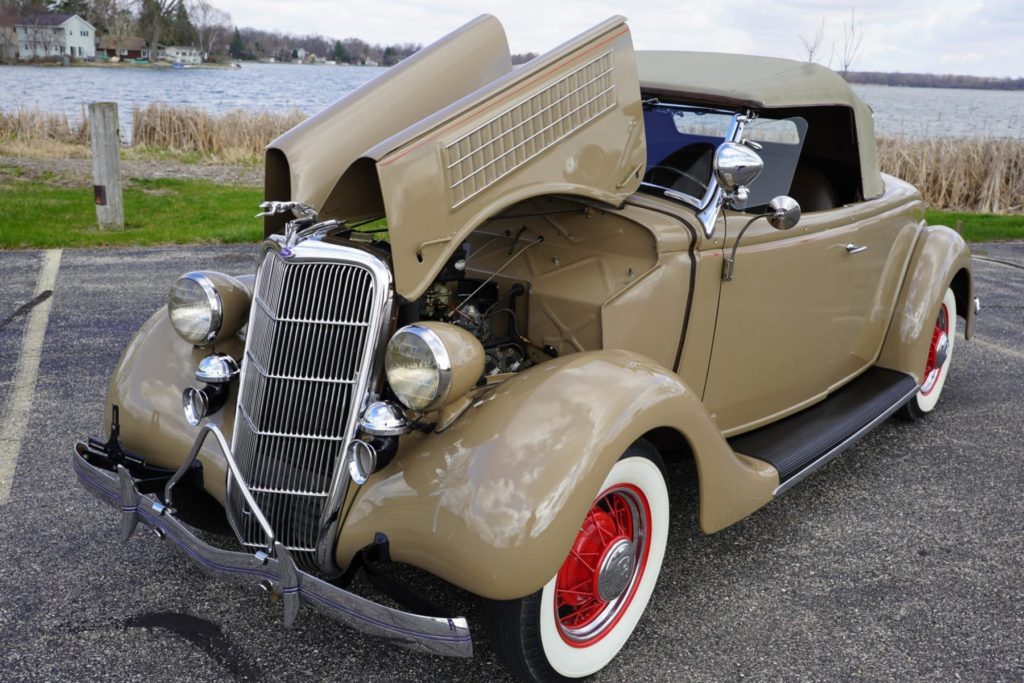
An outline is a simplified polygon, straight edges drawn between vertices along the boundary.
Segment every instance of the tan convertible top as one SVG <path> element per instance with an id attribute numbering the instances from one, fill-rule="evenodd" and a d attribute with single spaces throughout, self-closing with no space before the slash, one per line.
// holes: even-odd
<path id="1" fill-rule="evenodd" d="M 810 106 L 846 106 L 853 110 L 856 123 L 864 196 L 868 198 L 880 195 L 883 190 L 877 159 L 872 111 L 837 73 L 817 64 L 786 59 L 721 53 L 663 51 L 636 51 L 636 57 L 641 90 L 647 95 L 668 97 L 698 104 L 758 110 Z"/>
<path id="2" fill-rule="evenodd" d="M 641 88 L 645 91 L 669 94 L 704 103 L 751 107 L 756 109 L 814 105 L 843 105 L 853 107 L 864 104 L 838 74 L 820 65 L 786 59 L 721 53 L 664 51 L 636 51 Z"/>

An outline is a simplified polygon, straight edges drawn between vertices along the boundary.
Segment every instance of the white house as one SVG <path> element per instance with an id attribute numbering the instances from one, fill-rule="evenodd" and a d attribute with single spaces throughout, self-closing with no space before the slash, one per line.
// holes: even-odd
<path id="1" fill-rule="evenodd" d="M 203 60 L 203 56 L 199 48 L 188 46 L 166 46 L 160 45 L 157 59 L 160 61 L 185 64 L 200 64 Z"/>
<path id="2" fill-rule="evenodd" d="M 17 35 L 15 29 L 7 26 L 0 26 L 0 62 L 10 61 L 16 59 L 18 55 L 18 50 Z"/>
<path id="3" fill-rule="evenodd" d="M 18 49 L 18 58 L 22 60 L 37 58 L 59 58 L 65 56 L 75 59 L 95 59 L 96 30 L 93 26 L 78 15 L 56 14 L 29 15 L 19 20 L 15 26 Z"/>

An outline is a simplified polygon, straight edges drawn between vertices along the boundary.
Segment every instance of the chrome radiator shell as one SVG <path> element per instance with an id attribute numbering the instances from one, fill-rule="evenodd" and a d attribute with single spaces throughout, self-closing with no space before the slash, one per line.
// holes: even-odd
<path id="1" fill-rule="evenodd" d="M 280 540 L 303 570 L 329 576 L 339 572 L 333 558 L 341 505 L 350 482 L 347 464 L 348 448 L 355 435 L 358 420 L 376 383 L 393 301 L 392 275 L 387 265 L 372 254 L 353 248 L 309 239 L 288 249 L 269 241 L 262 256 L 254 288 L 231 445 L 247 485 Z M 247 510 L 236 479 L 228 475 L 226 504 L 233 507 L 234 530 L 242 544 L 253 549 L 266 545 L 263 532 Z"/>

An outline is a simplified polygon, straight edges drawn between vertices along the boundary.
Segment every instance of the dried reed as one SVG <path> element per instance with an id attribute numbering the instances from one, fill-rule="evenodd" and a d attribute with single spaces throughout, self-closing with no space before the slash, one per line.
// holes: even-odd
<path id="1" fill-rule="evenodd" d="M 883 172 L 905 179 L 920 189 L 928 206 L 946 210 L 992 213 L 1024 213 L 1024 140 L 983 138 L 957 139 L 919 139 L 880 137 L 878 141 L 879 159 Z M 266 144 L 307 117 L 299 110 L 281 114 L 237 110 L 214 116 L 200 109 L 153 104 L 132 111 L 132 144 L 136 146 L 195 153 L 218 157 L 224 161 L 250 161 L 260 155 Z M 89 129 L 83 112 L 83 123 L 74 126 L 64 114 L 47 113 L 36 109 L 20 109 L 10 113 L 0 112 L 0 142 L 39 143 L 46 141 L 84 145 L 89 144 Z"/>
<path id="2" fill-rule="evenodd" d="M 235 110 L 216 117 L 198 108 L 184 107 L 172 107 L 160 104 L 152 104 L 133 111 L 133 126 L 132 145 L 233 157 L 258 155 L 269 142 L 307 117 L 298 110 L 280 114 Z"/>
<path id="3" fill-rule="evenodd" d="M 89 144 L 89 128 L 85 116 L 82 117 L 82 122 L 76 125 L 71 124 L 65 114 L 45 112 L 35 108 L 20 108 L 12 112 L 0 112 L 0 141 L 29 142 L 57 142 L 69 144 Z"/>
<path id="4" fill-rule="evenodd" d="M 880 166 L 884 172 L 906 180 L 921 190 L 925 201 L 931 207 L 949 210 L 999 214 L 1024 213 L 1024 140 L 985 138 L 955 139 L 938 138 L 928 139 L 913 139 L 880 137 L 878 141 Z"/>

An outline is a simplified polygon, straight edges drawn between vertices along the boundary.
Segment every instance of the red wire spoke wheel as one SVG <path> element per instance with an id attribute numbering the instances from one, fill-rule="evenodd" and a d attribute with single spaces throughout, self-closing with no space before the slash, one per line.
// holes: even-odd
<path id="1" fill-rule="evenodd" d="M 907 404 L 901 413 L 905 418 L 920 419 L 933 410 L 938 401 L 948 375 L 955 339 L 957 309 L 955 296 L 951 289 L 947 289 L 939 309 L 932 332 L 919 392 Z"/>
<path id="2" fill-rule="evenodd" d="M 555 614 L 563 639 L 570 645 L 584 647 L 600 639 L 615 626 L 632 599 L 645 567 L 649 551 L 650 506 L 642 490 L 632 485 L 621 485 L 600 494 L 587 515 L 570 553 L 556 577 L 555 592 Z"/>

